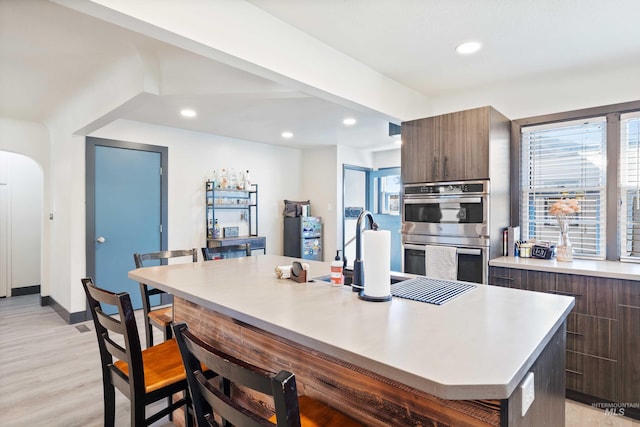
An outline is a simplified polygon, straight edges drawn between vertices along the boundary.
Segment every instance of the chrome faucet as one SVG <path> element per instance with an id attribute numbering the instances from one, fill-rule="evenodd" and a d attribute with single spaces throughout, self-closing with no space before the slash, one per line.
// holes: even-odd
<path id="1" fill-rule="evenodd" d="M 356 240 L 356 252 L 353 273 L 352 292 L 359 292 L 364 290 L 364 281 L 363 262 L 361 254 L 361 228 L 363 220 L 368 219 L 369 228 L 373 230 L 378 230 L 378 224 L 374 222 L 373 215 L 368 210 L 363 210 L 360 214 L 357 220 L 355 242 Z"/>

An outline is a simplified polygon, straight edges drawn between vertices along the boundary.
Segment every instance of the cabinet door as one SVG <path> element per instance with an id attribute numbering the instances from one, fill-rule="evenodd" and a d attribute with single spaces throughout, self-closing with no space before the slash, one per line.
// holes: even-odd
<path id="1" fill-rule="evenodd" d="M 616 337 L 613 328 L 617 325 L 616 321 L 607 318 L 591 316 L 582 314 L 570 313 L 567 320 L 567 350 L 583 354 L 614 360 L 616 359 Z"/>
<path id="2" fill-rule="evenodd" d="M 436 123 L 440 129 L 439 138 L 440 152 L 437 158 L 437 165 L 440 180 L 447 181 L 466 180 L 468 175 L 465 170 L 465 148 L 468 129 L 468 124 L 465 119 L 467 112 L 458 112 L 437 117 Z"/>
<path id="3" fill-rule="evenodd" d="M 638 402 L 640 394 L 640 307 L 633 307 L 620 305 L 618 308 L 618 323 L 619 327 L 618 334 L 619 351 L 618 366 L 618 393 L 617 397 L 619 402 Z"/>
<path id="4" fill-rule="evenodd" d="M 403 143 L 401 149 L 401 174 L 403 183 L 417 183 L 433 181 L 437 180 L 437 168 L 433 168 L 436 164 L 439 150 L 437 146 L 436 138 L 437 130 L 435 124 L 435 118 L 427 118 L 402 123 L 402 139 Z"/>
<path id="5" fill-rule="evenodd" d="M 464 175 L 464 179 L 489 179 L 489 160 L 490 120 L 489 116 L 490 112 L 490 107 L 484 107 L 482 108 L 466 111 L 460 119 L 464 134 L 462 134 L 463 148 L 465 155 L 462 170 Z"/>
<path id="6" fill-rule="evenodd" d="M 564 274 L 558 274 L 556 292 L 562 295 L 575 296 L 575 307 L 571 312 L 612 319 L 616 319 L 616 291 L 619 285 L 619 280 L 613 279 L 578 275 Z"/>
<path id="7" fill-rule="evenodd" d="M 616 362 L 600 358 L 577 353 L 572 351 L 567 351 L 566 364 L 566 388 L 579 392 L 613 401 L 616 401 Z"/>

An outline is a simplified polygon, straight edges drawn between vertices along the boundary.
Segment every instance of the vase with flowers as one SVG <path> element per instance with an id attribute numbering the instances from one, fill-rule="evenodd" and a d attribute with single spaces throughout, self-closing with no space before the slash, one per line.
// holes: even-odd
<path id="1" fill-rule="evenodd" d="M 573 257 L 573 251 L 568 232 L 569 228 L 569 215 L 580 212 L 580 206 L 577 199 L 572 199 L 562 198 L 554 203 L 549 210 L 549 214 L 556 216 L 560 231 L 559 241 L 556 247 L 556 259 L 559 261 L 572 261 Z"/>

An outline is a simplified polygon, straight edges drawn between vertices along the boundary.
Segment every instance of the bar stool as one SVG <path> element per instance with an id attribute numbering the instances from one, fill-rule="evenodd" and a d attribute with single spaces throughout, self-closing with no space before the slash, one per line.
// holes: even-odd
<path id="1" fill-rule="evenodd" d="M 115 420 L 115 387 L 131 401 L 131 414 L 130 425 L 135 427 L 149 425 L 168 415 L 180 407 L 185 406 L 185 425 L 192 426 L 192 420 L 187 409 L 188 405 L 188 387 L 183 362 L 176 341 L 172 339 L 141 351 L 140 342 L 134 312 L 129 294 L 125 292 L 117 294 L 97 287 L 90 278 L 82 278 L 82 282 L 94 323 L 99 346 L 103 378 L 104 418 L 104 426 L 113 427 Z M 168 403 L 166 407 L 146 419 L 145 406 L 165 398 Z M 105 314 L 100 306 L 104 304 L 117 307 L 119 318 Z M 183 392 L 183 397 L 172 403 L 171 396 Z"/>
<path id="2" fill-rule="evenodd" d="M 153 346 L 153 332 L 152 327 L 155 326 L 161 330 L 165 341 L 172 337 L 171 324 L 173 320 L 173 309 L 172 305 L 155 308 L 151 307 L 150 296 L 154 295 L 167 294 L 160 289 L 152 288 L 143 283 L 139 283 L 142 301 L 144 316 L 146 341 L 147 347 Z M 142 254 L 136 253 L 133 255 L 136 268 L 144 267 L 144 261 L 160 260 L 160 261 L 174 258 L 190 256 L 193 262 L 197 262 L 197 248 L 186 250 L 161 251 Z"/>
<path id="3" fill-rule="evenodd" d="M 174 332 L 184 363 L 192 399 L 193 409 L 198 427 L 218 426 L 215 417 L 223 419 L 223 425 L 230 423 L 235 426 L 263 426 L 272 423 L 279 427 L 354 427 L 363 425 L 326 405 L 307 396 L 298 397 L 295 376 L 288 371 L 272 372 L 235 358 L 210 345 L 192 333 L 184 322 L 173 326 Z M 273 398 L 276 413 L 268 419 L 232 397 L 231 384 L 262 393 Z M 222 389 L 202 373 L 201 368 L 204 365 L 222 379 Z"/>

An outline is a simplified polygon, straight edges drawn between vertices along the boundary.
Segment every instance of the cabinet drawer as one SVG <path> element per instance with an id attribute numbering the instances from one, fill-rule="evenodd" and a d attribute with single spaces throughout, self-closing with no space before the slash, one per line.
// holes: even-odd
<path id="1" fill-rule="evenodd" d="M 521 289 L 522 283 L 522 275 L 525 270 L 507 268 L 499 267 L 490 267 L 490 275 L 489 284 L 496 286 Z"/>
<path id="2" fill-rule="evenodd" d="M 572 351 L 567 351 L 566 366 L 566 388 L 579 392 L 613 401 L 617 398 L 616 387 L 616 374 L 617 364 L 616 362 L 595 357 L 576 353 Z"/>
<path id="3" fill-rule="evenodd" d="M 618 298 L 618 304 L 633 307 L 640 308 L 640 281 L 622 280 L 620 284 Z"/>
<path id="4" fill-rule="evenodd" d="M 612 319 L 616 319 L 616 291 L 621 281 L 614 279 L 565 274 L 557 274 L 556 293 L 575 297 L 575 306 L 572 312 L 576 313 L 608 318 Z"/>
<path id="5" fill-rule="evenodd" d="M 556 288 L 556 274 L 542 271 L 524 270 L 524 274 L 526 274 L 526 280 L 523 279 L 522 289 L 533 291 L 542 292 L 553 292 Z"/>
<path id="6" fill-rule="evenodd" d="M 616 359 L 613 329 L 615 321 L 610 319 L 579 314 L 572 313 L 568 316 L 567 323 L 567 349 L 578 353 L 612 359 Z"/>

